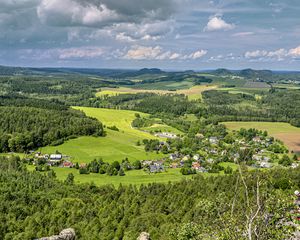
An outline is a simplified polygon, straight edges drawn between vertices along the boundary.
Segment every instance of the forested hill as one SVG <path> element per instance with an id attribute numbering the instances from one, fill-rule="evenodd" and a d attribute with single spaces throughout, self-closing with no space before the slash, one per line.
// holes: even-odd
<path id="1" fill-rule="evenodd" d="M 2 97 L 0 100 L 0 152 L 7 152 L 11 151 L 22 152 L 51 144 L 55 145 L 63 143 L 65 140 L 79 136 L 88 135 L 103 136 L 103 126 L 98 120 L 88 117 L 82 112 L 67 107 L 54 101 L 20 98 L 15 99 Z"/>
<path id="2" fill-rule="evenodd" d="M 6 240 L 19 239 L 34 239 L 39 237 L 53 235 L 65 228 L 74 228 L 78 239 L 112 239 L 135 240 L 142 231 L 150 232 L 151 239 L 162 240 L 197 239 L 246 239 L 245 235 L 250 232 L 252 239 L 287 239 L 287 230 L 294 231 L 287 226 L 282 223 L 291 220 L 288 216 L 293 206 L 293 199 L 290 194 L 300 186 L 299 177 L 299 169 L 289 169 L 245 172 L 224 176 L 205 177 L 198 175 L 192 180 L 166 184 L 158 184 L 154 183 L 147 186 L 121 186 L 117 189 L 111 186 L 96 187 L 92 184 L 86 185 L 75 185 L 73 175 L 69 174 L 64 183 L 55 180 L 55 172 L 49 171 L 46 177 L 37 172 L 28 172 L 17 157 L 12 157 L 8 159 L 0 158 L 0 239 Z"/>

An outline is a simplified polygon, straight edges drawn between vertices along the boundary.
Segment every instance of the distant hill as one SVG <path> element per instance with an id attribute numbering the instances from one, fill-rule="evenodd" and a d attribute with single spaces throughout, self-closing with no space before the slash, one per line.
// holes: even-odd
<path id="1" fill-rule="evenodd" d="M 233 74 L 233 72 L 229 70 L 224 68 L 219 68 L 221 69 L 215 69 L 217 70 L 213 71 L 214 74 L 219 75 L 229 75 Z"/>
<path id="2" fill-rule="evenodd" d="M 255 79 L 258 78 L 262 79 L 267 78 L 273 77 L 271 76 L 273 75 L 272 71 L 268 70 L 258 70 L 248 69 L 244 69 L 239 72 L 239 75 L 242 77 Z"/>

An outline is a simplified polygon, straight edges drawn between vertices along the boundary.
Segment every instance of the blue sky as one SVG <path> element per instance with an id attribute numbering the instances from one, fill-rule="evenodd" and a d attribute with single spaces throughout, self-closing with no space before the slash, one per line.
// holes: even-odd
<path id="1" fill-rule="evenodd" d="M 156 67 L 175 70 L 190 69 L 198 70 L 220 68 L 240 69 L 245 68 L 284 70 L 300 70 L 300 0 L 214 0 L 210 1 L 200 0 L 0 0 L 0 65 L 37 66 L 49 66 L 99 68 L 131 68 Z"/>

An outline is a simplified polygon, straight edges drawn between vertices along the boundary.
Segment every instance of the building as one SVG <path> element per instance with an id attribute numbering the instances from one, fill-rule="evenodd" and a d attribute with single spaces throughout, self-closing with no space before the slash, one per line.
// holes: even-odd
<path id="1" fill-rule="evenodd" d="M 198 171 L 199 169 L 200 171 L 201 166 L 199 162 L 193 162 L 192 165 L 192 169 L 194 169 Z"/>
<path id="2" fill-rule="evenodd" d="M 213 144 L 218 144 L 218 142 L 219 142 L 217 137 L 210 137 L 209 140 L 210 143 Z"/>

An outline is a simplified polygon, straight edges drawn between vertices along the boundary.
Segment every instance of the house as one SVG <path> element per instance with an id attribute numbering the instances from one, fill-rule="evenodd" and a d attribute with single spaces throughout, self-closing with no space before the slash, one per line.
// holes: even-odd
<path id="1" fill-rule="evenodd" d="M 171 168 L 175 169 L 179 167 L 179 164 L 177 163 L 171 163 L 170 165 L 170 169 Z"/>
<path id="2" fill-rule="evenodd" d="M 51 154 L 50 157 L 50 161 L 61 161 L 62 159 L 62 154 Z"/>
<path id="3" fill-rule="evenodd" d="M 174 154 L 170 154 L 169 158 L 171 158 L 169 159 L 173 161 L 178 159 L 182 156 L 178 153 L 172 153 Z"/>
<path id="4" fill-rule="evenodd" d="M 261 138 L 258 136 L 254 137 L 253 137 L 252 141 L 258 143 L 262 142 L 261 141 Z"/>
<path id="5" fill-rule="evenodd" d="M 218 142 L 219 142 L 217 137 L 210 137 L 209 140 L 210 143 L 213 144 L 218 144 Z"/>
<path id="6" fill-rule="evenodd" d="M 150 160 L 146 160 L 141 162 L 143 167 L 146 166 L 147 166 L 151 165 L 153 161 Z"/>
<path id="7" fill-rule="evenodd" d="M 87 164 L 85 163 L 80 163 L 79 167 L 82 168 L 86 168 Z"/>
<path id="8" fill-rule="evenodd" d="M 149 166 L 150 173 L 156 173 L 164 171 L 164 169 L 163 165 L 159 164 L 154 164 Z"/>
<path id="9" fill-rule="evenodd" d="M 194 136 L 197 138 L 202 139 L 204 138 L 204 135 L 200 133 L 198 133 Z"/>
<path id="10" fill-rule="evenodd" d="M 262 156 L 258 155 L 253 155 L 252 158 L 252 160 L 259 161 L 263 160 L 262 159 Z"/>
<path id="11" fill-rule="evenodd" d="M 212 149 L 208 152 L 212 154 L 217 154 L 219 152 L 215 149 Z"/>
<path id="12" fill-rule="evenodd" d="M 178 138 L 176 134 L 165 132 L 161 132 L 163 133 L 156 133 L 155 136 L 157 137 L 166 138 L 173 139 Z"/>
<path id="13" fill-rule="evenodd" d="M 296 168 L 300 165 L 297 163 L 292 163 L 291 168 L 295 169 Z"/>
<path id="14" fill-rule="evenodd" d="M 271 168 L 272 166 L 270 163 L 266 162 L 260 162 L 259 166 L 262 168 Z"/>
<path id="15" fill-rule="evenodd" d="M 207 162 L 211 164 L 214 163 L 214 159 L 210 158 L 208 160 L 207 158 Z"/>
<path id="16" fill-rule="evenodd" d="M 69 161 L 64 161 L 63 163 L 63 167 L 67 168 L 71 168 L 75 165 L 71 162 Z"/>
<path id="17" fill-rule="evenodd" d="M 195 154 L 193 157 L 193 160 L 198 161 L 200 160 L 200 155 L 199 154 Z"/>
<path id="18" fill-rule="evenodd" d="M 193 162 L 192 165 L 192 169 L 199 170 L 201 167 L 200 163 L 198 162 Z"/>

